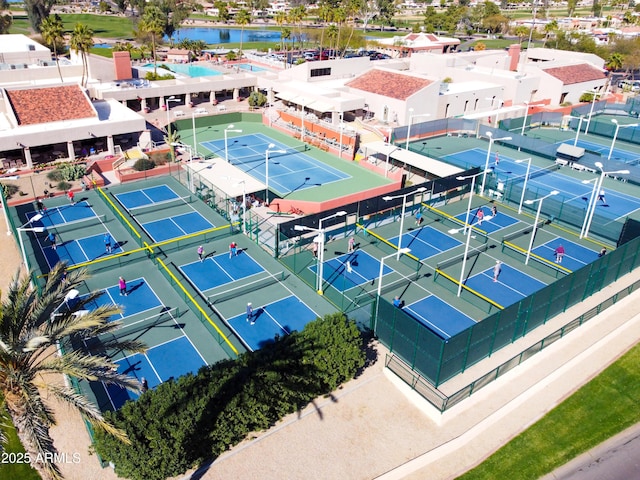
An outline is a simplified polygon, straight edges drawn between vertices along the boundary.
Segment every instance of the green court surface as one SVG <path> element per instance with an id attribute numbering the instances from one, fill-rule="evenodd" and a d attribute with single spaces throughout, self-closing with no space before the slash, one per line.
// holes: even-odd
<path id="1" fill-rule="evenodd" d="M 286 196 L 287 199 L 318 202 L 335 199 L 351 193 L 367 190 L 392 183 L 390 179 L 359 166 L 358 162 L 346 161 L 315 147 L 311 147 L 304 154 L 346 174 L 350 178 L 302 190 L 296 190 Z M 256 134 L 260 133 L 273 139 L 277 143 L 293 147 L 300 147 L 304 143 L 261 123 L 262 116 L 258 114 L 245 114 L 236 113 L 230 114 L 196 118 L 196 135 L 199 153 L 207 157 L 213 154 L 201 146 L 202 143 L 223 139 L 225 129 L 231 124 L 243 133 L 227 134 L 230 140 L 232 136 Z M 193 135 L 192 120 L 178 120 L 177 125 L 179 129 L 181 142 L 193 147 Z M 300 183 L 304 182 L 305 174 L 300 172 Z M 282 157 L 271 161 L 285 161 L 286 157 Z"/>
<path id="2" fill-rule="evenodd" d="M 104 292 L 98 303 L 120 305 L 123 313 L 115 319 L 124 323 L 118 334 L 145 342 L 149 348 L 146 354 L 129 356 L 122 352 L 105 352 L 119 364 L 119 370 L 139 379 L 145 376 L 151 388 L 159 383 L 187 373 L 196 373 L 201 366 L 234 357 L 250 348 L 255 349 L 276 337 L 305 326 L 299 322 L 299 307 L 284 299 L 292 298 L 306 306 L 309 312 L 305 322 L 335 311 L 335 307 L 309 289 L 295 276 L 283 274 L 283 267 L 262 248 L 237 232 L 237 228 L 198 198 L 189 198 L 189 191 L 173 176 L 164 176 L 85 192 L 77 197 L 91 206 L 102 221 L 66 225 L 64 235 L 68 239 L 95 234 L 102 238 L 106 225 L 121 251 L 104 254 L 68 268 L 86 268 L 92 276 L 80 290 L 81 295 L 99 291 Z M 233 279 L 217 290 L 201 292 L 180 266 L 198 261 L 197 247 L 203 245 L 206 259 L 220 254 L 228 260 L 229 244 L 234 239 L 245 257 L 251 257 L 265 277 L 275 276 L 273 282 L 256 285 L 251 271 L 246 278 Z M 195 213 L 211 224 L 212 228 L 155 242 L 141 225 L 180 217 L 186 212 Z M 118 200 L 118 195 L 136 195 L 139 190 L 169 189 L 182 199 L 167 209 L 159 202 L 158 208 L 129 212 Z M 104 409 L 119 408 L 128 398 L 136 398 L 133 394 L 92 382 L 80 382 L 79 388 Z M 45 232 L 22 231 L 27 260 L 42 280 L 50 268 L 42 248 Z M 265 314 L 252 330 L 232 324 L 249 301 L 270 314 L 286 327 L 286 332 L 267 327 Z M 79 348 L 91 351 L 101 351 L 101 340 L 76 337 L 67 341 L 63 348 Z M 12 209 L 14 225 L 24 225 L 34 214 L 34 205 L 24 205 Z M 47 200 L 47 208 L 67 207 L 64 198 Z M 120 275 L 127 280 L 127 296 L 119 296 L 118 281 Z"/>

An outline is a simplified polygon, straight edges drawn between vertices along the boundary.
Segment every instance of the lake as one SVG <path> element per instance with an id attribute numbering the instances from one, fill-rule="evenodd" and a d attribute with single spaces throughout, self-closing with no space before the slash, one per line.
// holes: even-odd
<path id="1" fill-rule="evenodd" d="M 278 31 L 264 30 L 253 30 L 245 29 L 244 31 L 238 29 L 211 27 L 190 27 L 180 29 L 175 32 L 173 38 L 174 42 L 177 43 L 184 39 L 197 40 L 202 40 L 208 44 L 219 44 L 240 43 L 242 33 L 242 42 L 270 42 L 279 43 L 282 34 Z"/>

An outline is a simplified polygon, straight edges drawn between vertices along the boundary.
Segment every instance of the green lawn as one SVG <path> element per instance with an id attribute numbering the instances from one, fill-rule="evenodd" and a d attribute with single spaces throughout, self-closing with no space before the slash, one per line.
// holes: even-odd
<path id="1" fill-rule="evenodd" d="M 37 472 L 27 463 L 21 462 L 10 462 L 12 456 L 8 456 L 7 461 L 0 462 L 0 478 L 4 479 L 19 480 L 40 480 L 41 478 Z M 6 453 L 23 454 L 24 450 L 21 444 L 15 430 L 6 412 L 3 408 L 0 412 L 0 425 L 8 438 L 8 442 L 5 448 Z"/>
<path id="2" fill-rule="evenodd" d="M 512 480 L 537 479 L 640 421 L 640 410 L 637 405 L 640 394 L 640 345 L 637 345 L 620 359 L 589 383 L 583 387 L 535 424 L 499 450 L 479 466 L 458 478 L 462 480 L 492 479 L 501 478 Z"/>

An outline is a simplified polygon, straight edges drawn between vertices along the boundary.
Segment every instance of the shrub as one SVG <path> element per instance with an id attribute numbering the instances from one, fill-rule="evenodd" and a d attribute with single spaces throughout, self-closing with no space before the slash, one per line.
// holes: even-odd
<path id="1" fill-rule="evenodd" d="M 245 353 L 234 360 L 227 360 L 202 369 L 195 375 L 190 374 L 161 384 L 154 390 L 148 391 L 137 400 L 128 402 L 117 412 L 107 412 L 105 416 L 118 427 L 126 431 L 132 445 L 127 445 L 109 435 L 96 431 L 95 450 L 103 459 L 114 463 L 116 475 L 133 479 L 162 479 L 182 474 L 190 468 L 216 457 L 254 432 L 269 428 L 286 415 L 301 409 L 317 396 L 326 394 L 354 376 L 364 364 L 365 356 L 362 338 L 356 326 L 342 314 L 337 313 L 309 323 L 304 330 L 276 340 L 257 351 Z"/>
<path id="2" fill-rule="evenodd" d="M 261 92 L 255 91 L 250 94 L 248 98 L 248 102 L 251 107 L 261 107 L 265 105 L 267 101 L 267 97 L 263 94 Z"/>
<path id="3" fill-rule="evenodd" d="M 152 169 L 156 166 L 155 162 L 153 160 L 146 158 L 141 158 L 137 160 L 133 166 L 133 169 L 137 171 L 144 171 Z"/>
<path id="4" fill-rule="evenodd" d="M 149 159 L 153 161 L 157 166 L 166 164 L 167 163 L 171 161 L 171 153 L 170 151 L 168 152 L 155 152 L 149 153 Z"/>
<path id="5" fill-rule="evenodd" d="M 56 188 L 61 191 L 68 191 L 72 186 L 69 182 L 63 181 L 61 181 L 57 184 Z"/>
<path id="6" fill-rule="evenodd" d="M 53 182 L 66 181 L 74 181 L 83 177 L 86 173 L 86 168 L 84 164 L 79 164 L 65 163 L 63 164 L 59 164 L 57 168 L 47 173 L 47 178 Z"/>
<path id="7" fill-rule="evenodd" d="M 19 189 L 16 185 L 11 184 L 7 184 L 1 183 L 4 196 L 4 198 L 10 198 L 17 193 Z"/>

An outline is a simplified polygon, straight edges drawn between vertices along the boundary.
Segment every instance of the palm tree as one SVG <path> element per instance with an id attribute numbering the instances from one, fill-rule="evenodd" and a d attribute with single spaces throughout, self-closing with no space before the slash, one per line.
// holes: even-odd
<path id="1" fill-rule="evenodd" d="M 157 53 L 156 49 L 157 37 L 162 38 L 167 21 L 167 18 L 160 8 L 155 5 L 148 5 L 145 9 L 138 27 L 140 32 L 150 36 L 152 44 L 152 53 L 154 61 L 154 77 L 157 77 Z"/>
<path id="2" fill-rule="evenodd" d="M 57 47 L 59 43 L 64 43 L 64 35 L 63 24 L 60 16 L 56 14 L 44 19 L 40 26 L 43 40 L 53 48 L 56 63 L 61 82 L 63 82 L 63 79 L 59 63 Z"/>
<path id="3" fill-rule="evenodd" d="M 235 16 L 235 23 L 241 26 L 241 34 L 240 41 L 239 56 L 241 59 L 242 55 L 243 34 L 244 28 L 247 24 L 251 23 L 251 14 L 245 9 L 240 9 Z"/>
<path id="4" fill-rule="evenodd" d="M 87 54 L 92 46 L 94 45 L 93 38 L 93 30 L 86 25 L 79 23 L 77 23 L 72 31 L 70 39 L 70 45 L 76 54 L 80 53 L 83 66 L 81 85 L 86 86 L 88 79 L 88 69 Z"/>
<path id="5" fill-rule="evenodd" d="M 89 294 L 79 300 L 71 309 L 57 309 L 66 304 L 67 294 L 86 281 L 89 275 L 82 269 L 71 270 L 62 282 L 66 264 L 58 263 L 49 273 L 46 283 L 40 291 L 31 286 L 30 276 L 21 276 L 19 271 L 14 277 L 0 306 L 0 393 L 32 465 L 45 478 L 62 479 L 59 467 L 53 462 L 57 452 L 49 432 L 50 427 L 57 423 L 47 399 L 52 398 L 60 400 L 75 409 L 95 427 L 110 433 L 128 443 L 127 435 L 106 421 L 97 407 L 71 387 L 58 380 L 57 374 L 67 375 L 83 381 L 100 381 L 139 391 L 139 383 L 129 376 L 117 373 L 116 366 L 103 352 L 118 350 L 142 352 L 146 348 L 138 341 L 118 340 L 111 337 L 100 345 L 100 352 L 95 352 L 67 349 L 73 338 L 93 336 L 112 332 L 120 326 L 120 322 L 111 322 L 110 317 L 118 312 L 118 307 L 102 306 L 90 311 L 84 311 L 85 305 L 94 301 L 102 292 Z M 83 315 L 73 314 L 83 309 Z"/>
<path id="6" fill-rule="evenodd" d="M 320 6 L 318 10 L 318 14 L 319 18 L 322 23 L 321 35 L 319 48 L 321 53 L 323 51 L 324 35 L 326 27 L 326 23 L 330 21 L 333 13 L 331 5 L 329 3 L 323 2 Z"/>

